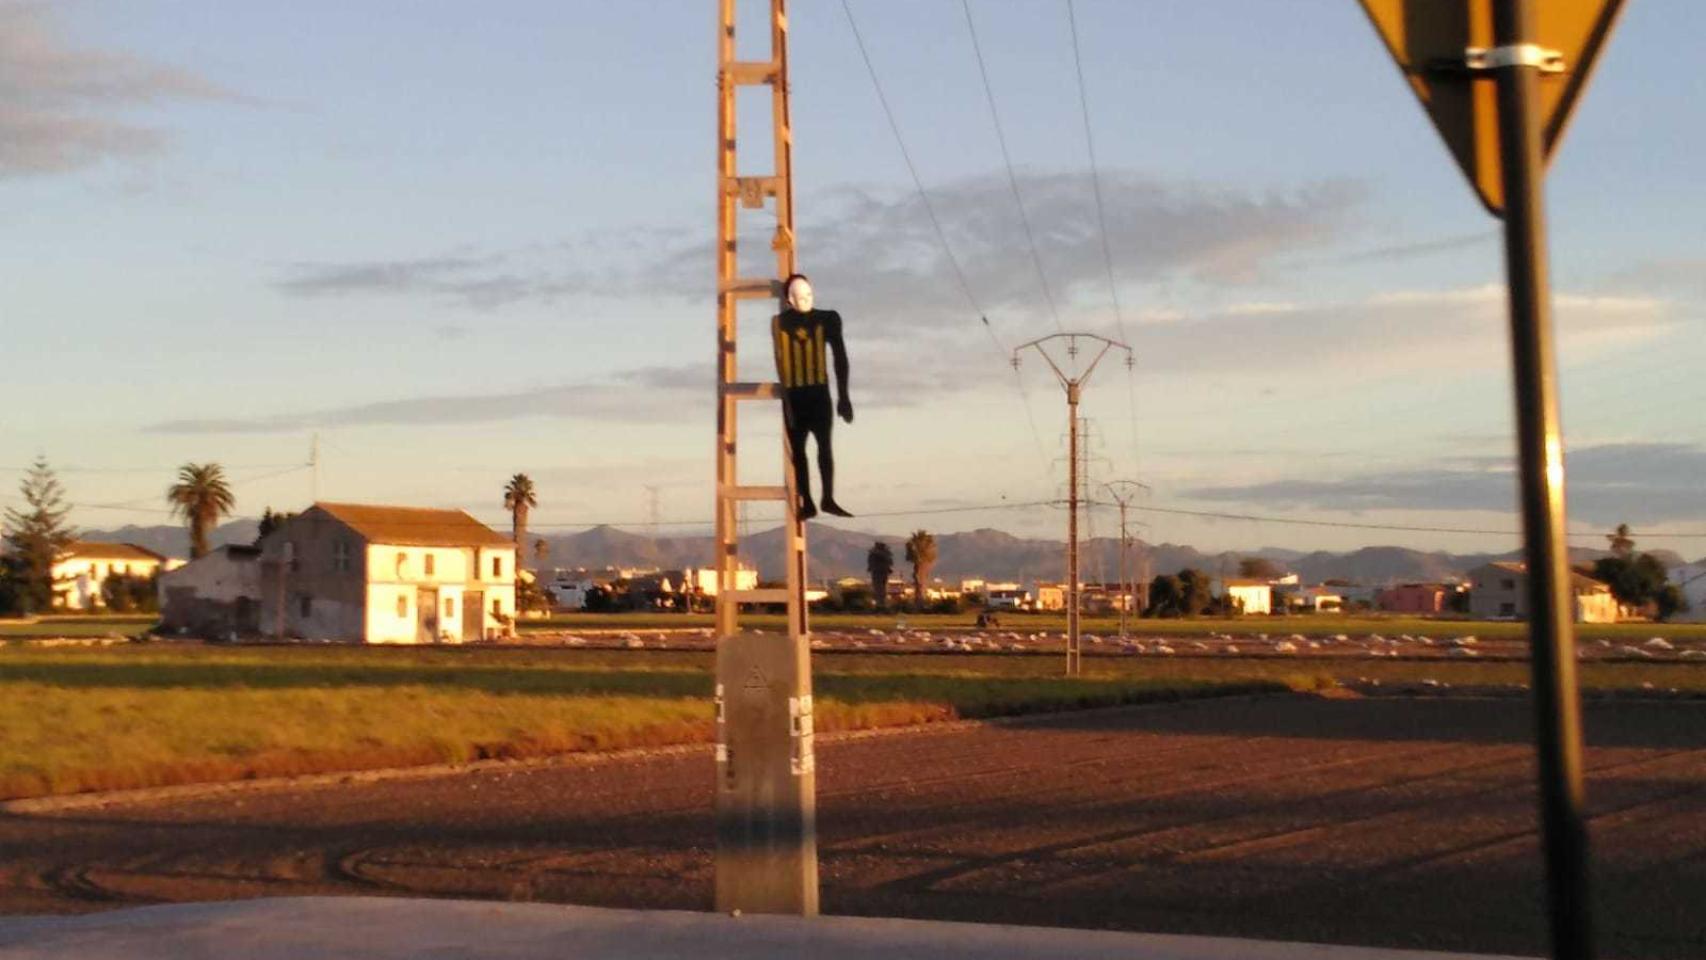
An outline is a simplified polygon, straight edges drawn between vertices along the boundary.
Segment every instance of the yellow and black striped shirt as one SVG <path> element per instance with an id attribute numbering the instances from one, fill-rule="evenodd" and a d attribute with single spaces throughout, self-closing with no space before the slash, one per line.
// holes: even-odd
<path id="1" fill-rule="evenodd" d="M 827 347 L 834 349 L 838 362 L 845 363 L 841 337 L 841 319 L 835 311 L 813 310 L 805 314 L 790 310 L 773 317 L 772 334 L 779 382 L 785 390 L 829 385 Z"/>

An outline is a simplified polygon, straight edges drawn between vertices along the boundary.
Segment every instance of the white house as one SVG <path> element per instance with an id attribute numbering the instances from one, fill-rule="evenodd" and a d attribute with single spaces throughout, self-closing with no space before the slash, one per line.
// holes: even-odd
<path id="1" fill-rule="evenodd" d="M 459 510 L 345 504 L 321 502 L 285 522 L 261 541 L 262 634 L 272 637 L 380 643 L 457 643 L 512 635 L 516 609 L 516 551 L 514 543 Z"/>
<path id="2" fill-rule="evenodd" d="M 1223 595 L 1237 609 L 1245 615 L 1265 615 L 1272 613 L 1273 595 L 1273 584 L 1267 579 L 1226 579 L 1223 584 Z"/>
<path id="3" fill-rule="evenodd" d="M 1471 571 L 1470 614 L 1477 619 L 1513 619 L 1524 620 L 1528 619 L 1527 574 L 1526 564 L 1521 562 L 1495 561 Z M 1584 574 L 1572 570 L 1571 579 L 1575 622 L 1610 623 L 1617 622 L 1620 616 L 1620 608 L 1608 585 Z"/>
<path id="4" fill-rule="evenodd" d="M 148 579 L 161 570 L 165 557 L 134 544 L 75 541 L 69 544 L 51 568 L 54 608 L 69 610 L 90 610 L 105 607 L 104 588 L 108 579 L 115 576 L 127 576 Z"/>

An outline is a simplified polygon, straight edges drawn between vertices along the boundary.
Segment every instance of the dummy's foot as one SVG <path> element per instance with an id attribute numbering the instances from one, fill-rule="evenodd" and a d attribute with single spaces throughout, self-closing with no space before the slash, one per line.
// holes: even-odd
<path id="1" fill-rule="evenodd" d="M 818 509 L 814 503 L 808 499 L 802 499 L 797 507 L 796 516 L 799 521 L 806 521 L 818 515 Z"/>
<path id="2" fill-rule="evenodd" d="M 853 514 L 843 508 L 831 498 L 826 496 L 821 507 L 825 513 L 841 517 L 853 517 Z"/>

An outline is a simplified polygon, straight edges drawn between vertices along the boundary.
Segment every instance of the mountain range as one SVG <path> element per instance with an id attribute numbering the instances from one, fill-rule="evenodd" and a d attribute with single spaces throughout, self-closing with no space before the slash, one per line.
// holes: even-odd
<path id="1" fill-rule="evenodd" d="M 1333 579 L 1369 584 L 1450 579 L 1490 561 L 1519 559 L 1517 552 L 1456 554 L 1391 546 L 1370 546 L 1347 552 L 1303 552 L 1278 548 L 1207 553 L 1187 545 L 1135 542 L 1130 554 L 1133 575 L 1171 573 L 1189 567 L 1215 574 L 1236 574 L 1240 559 L 1262 557 L 1312 583 Z M 935 534 L 938 556 L 933 575 L 949 582 L 971 577 L 1020 581 L 1064 579 L 1064 545 L 1060 540 L 1023 538 L 988 528 L 965 532 Z M 651 537 L 600 525 L 574 534 L 542 536 L 547 545 L 544 567 L 653 567 L 666 569 L 708 565 L 712 555 L 711 536 Z M 865 558 L 873 542 L 886 541 L 895 553 L 897 577 L 906 573 L 903 538 L 813 524 L 808 540 L 812 576 L 816 579 L 866 575 Z M 127 526 L 116 529 L 80 531 L 83 540 L 133 543 L 167 556 L 187 557 L 187 535 L 181 526 Z M 742 557 L 767 580 L 783 578 L 782 530 L 778 526 L 742 538 Z M 1119 576 L 1117 539 L 1102 537 L 1082 544 L 1081 567 L 1087 581 L 1115 581 Z M 219 526 L 209 537 L 214 545 L 252 542 L 258 525 L 254 519 L 238 519 Z M 1573 548 L 1572 561 L 1584 564 L 1607 554 L 1602 550 Z M 1668 566 L 1682 563 L 1682 558 L 1669 551 L 1651 551 Z M 530 548 L 526 561 L 538 566 Z"/>

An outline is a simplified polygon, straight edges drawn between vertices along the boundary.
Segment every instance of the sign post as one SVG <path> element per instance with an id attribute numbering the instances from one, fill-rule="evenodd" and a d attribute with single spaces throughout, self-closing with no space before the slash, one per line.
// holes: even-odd
<path id="1" fill-rule="evenodd" d="M 1623 4 L 1620 0 L 1361 0 L 1373 23 L 1487 209 L 1504 221 L 1519 467 L 1519 498 L 1523 521 L 1541 818 L 1553 957 L 1585 960 L 1593 955 L 1579 695 L 1575 671 L 1574 604 L 1565 536 L 1563 448 L 1548 272 L 1543 186 L 1546 166 Z"/>

